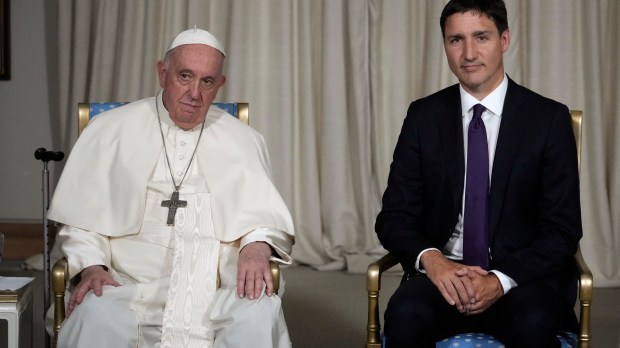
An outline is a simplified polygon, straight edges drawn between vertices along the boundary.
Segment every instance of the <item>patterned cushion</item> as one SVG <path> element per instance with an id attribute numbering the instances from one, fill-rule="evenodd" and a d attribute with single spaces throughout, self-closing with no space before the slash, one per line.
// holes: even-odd
<path id="1" fill-rule="evenodd" d="M 492 336 L 480 333 L 465 333 L 448 338 L 436 343 L 436 348 L 506 348 L 503 344 Z M 561 343 L 561 348 L 577 348 L 578 344 L 577 335 L 573 333 L 564 332 L 560 332 L 557 336 Z"/>
<path id="2" fill-rule="evenodd" d="M 214 105 L 225 111 L 230 114 L 238 118 L 239 117 L 238 112 L 237 103 L 213 103 L 213 105 Z"/>
<path id="3" fill-rule="evenodd" d="M 481 333 L 465 333 L 448 338 L 436 343 L 436 348 L 506 348 L 503 344 L 492 336 Z M 561 343 L 561 348 L 577 348 L 578 346 L 577 334 L 566 332 L 560 332 L 557 336 Z M 387 348 L 385 341 L 385 337 L 382 337 L 382 344 L 383 348 Z"/>
<path id="4" fill-rule="evenodd" d="M 100 113 L 119 107 L 127 103 L 128 102 L 103 102 L 101 103 L 90 103 L 90 108 L 89 117 L 92 118 Z"/>
<path id="5" fill-rule="evenodd" d="M 90 111 L 89 115 L 91 119 L 98 114 L 102 112 L 110 110 L 122 106 L 128 102 L 103 102 L 101 103 L 90 103 Z M 237 103 L 214 103 L 212 104 L 222 109 L 232 115 L 238 117 Z"/>
<path id="6" fill-rule="evenodd" d="M 499 341 L 490 335 L 479 333 L 464 333 L 466 334 L 461 334 L 450 337 L 441 341 L 437 342 L 436 347 L 439 348 L 504 348 L 506 347 Z"/>

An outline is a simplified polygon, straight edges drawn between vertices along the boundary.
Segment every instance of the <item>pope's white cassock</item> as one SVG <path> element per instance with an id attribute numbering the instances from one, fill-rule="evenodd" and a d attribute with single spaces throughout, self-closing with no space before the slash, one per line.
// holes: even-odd
<path id="1" fill-rule="evenodd" d="M 160 96 L 141 100 L 97 116 L 85 130 L 74 147 L 56 189 L 47 217 L 64 225 L 58 237 L 62 252 L 68 258 L 70 277 L 75 277 L 85 267 L 104 264 L 121 287 L 104 286 L 102 297 L 96 297 L 91 291 L 62 325 L 59 336 L 59 347 L 291 347 L 279 297 L 262 295 L 258 300 L 239 299 L 236 294 L 236 265 L 240 248 L 252 242 L 265 241 L 278 253 L 272 257 L 283 263 L 289 263 L 294 233 L 290 213 L 271 180 L 270 164 L 264 140 L 260 134 L 213 105 L 209 111 L 199 143 L 200 125 L 186 132 L 174 125 L 162 103 Z M 171 172 L 177 184 L 182 181 L 179 198 L 187 202 L 187 206 L 177 210 L 173 226 L 167 225 L 168 208 L 161 201 L 169 200 L 174 189 Z M 166 141 L 170 170 L 166 158 L 162 138 Z"/>

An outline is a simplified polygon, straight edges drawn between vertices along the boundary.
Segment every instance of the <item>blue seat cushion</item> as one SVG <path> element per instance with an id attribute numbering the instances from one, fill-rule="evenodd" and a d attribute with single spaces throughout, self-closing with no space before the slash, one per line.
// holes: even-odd
<path id="1" fill-rule="evenodd" d="M 491 336 L 487 334 L 479 333 L 465 333 L 450 337 L 440 341 L 436 343 L 436 348 L 456 348 L 454 347 L 463 348 L 505 348 L 505 346 L 498 340 Z"/>
<path id="2" fill-rule="evenodd" d="M 465 333 L 447 338 L 436 343 L 436 348 L 456 348 L 454 347 L 463 348 L 489 348 L 493 347 L 498 348 L 498 347 L 505 348 L 503 344 L 497 340 L 492 336 L 481 333 Z M 561 348 L 578 348 L 578 339 L 576 334 L 567 332 L 560 332 L 557 336 L 561 343 Z M 385 336 L 382 335 L 382 347 L 387 348 L 385 341 Z"/>
<path id="3" fill-rule="evenodd" d="M 450 337 L 436 343 L 436 348 L 504 348 L 506 346 L 492 336 L 481 333 L 466 333 Z M 561 343 L 561 348 L 577 348 L 578 344 L 577 335 L 573 333 L 561 332 L 557 336 Z"/>

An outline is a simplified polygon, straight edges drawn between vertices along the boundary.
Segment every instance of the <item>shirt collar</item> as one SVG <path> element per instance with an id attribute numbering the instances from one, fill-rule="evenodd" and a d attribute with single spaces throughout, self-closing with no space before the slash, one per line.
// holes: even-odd
<path id="1" fill-rule="evenodd" d="M 487 110 L 496 115 L 501 117 L 503 110 L 504 103 L 508 87 L 508 79 L 506 74 L 504 74 L 504 78 L 498 87 L 494 90 L 486 97 L 480 101 L 464 90 L 464 88 L 459 84 L 462 114 L 464 116 L 468 114 L 475 104 L 482 104 Z"/>

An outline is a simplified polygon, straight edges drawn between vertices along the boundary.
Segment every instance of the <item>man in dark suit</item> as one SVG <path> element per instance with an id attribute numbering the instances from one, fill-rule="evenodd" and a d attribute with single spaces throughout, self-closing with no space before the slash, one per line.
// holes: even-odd
<path id="1" fill-rule="evenodd" d="M 516 84 L 504 73 L 503 54 L 509 49 L 510 39 L 505 5 L 502 0 L 451 0 L 444 8 L 440 21 L 448 64 L 460 83 L 413 102 L 410 106 L 396 146 L 382 208 L 376 222 L 376 230 L 383 246 L 397 257 L 408 275 L 390 299 L 385 316 L 386 347 L 434 347 L 436 341 L 456 333 L 483 332 L 493 335 L 508 347 L 559 347 L 556 331 L 576 331 L 577 323 L 573 308 L 576 297 L 576 271 L 573 260 L 582 234 L 580 212 L 577 155 L 568 108 Z"/>

